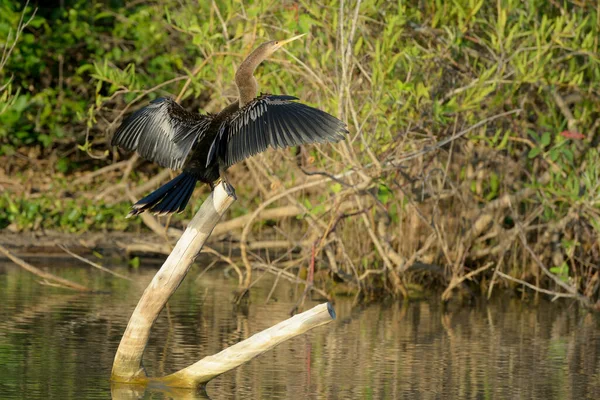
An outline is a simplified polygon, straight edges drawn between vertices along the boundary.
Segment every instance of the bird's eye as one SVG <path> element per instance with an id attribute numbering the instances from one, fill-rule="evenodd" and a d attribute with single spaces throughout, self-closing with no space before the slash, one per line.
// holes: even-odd
<path id="1" fill-rule="evenodd" d="M 280 43 L 278 42 L 277 40 L 275 43 L 276 45 Z"/>

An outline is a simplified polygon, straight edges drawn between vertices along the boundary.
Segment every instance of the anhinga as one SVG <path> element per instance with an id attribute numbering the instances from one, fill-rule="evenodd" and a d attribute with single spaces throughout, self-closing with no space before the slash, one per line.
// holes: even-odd
<path id="1" fill-rule="evenodd" d="M 228 167 L 242 160 L 265 150 L 269 147 L 282 148 L 309 143 L 336 142 L 343 139 L 347 131 L 344 123 L 324 111 L 296 102 L 297 98 L 286 95 L 258 94 L 258 85 L 253 74 L 258 65 L 283 45 L 304 36 L 298 35 L 287 40 L 266 42 L 253 51 L 242 63 L 236 73 L 235 80 L 239 94 L 239 100 L 229 105 L 217 114 L 200 114 L 187 111 L 170 98 L 158 98 L 126 119 L 115 133 L 111 143 L 129 151 L 136 150 L 140 156 L 172 169 L 184 168 L 181 174 L 134 204 L 128 217 L 149 210 L 157 214 L 166 214 L 183 211 L 193 192 L 197 181 L 208 183 L 213 188 L 214 182 L 220 178 L 225 182 L 227 190 L 233 190 L 227 181 L 225 172 Z"/>

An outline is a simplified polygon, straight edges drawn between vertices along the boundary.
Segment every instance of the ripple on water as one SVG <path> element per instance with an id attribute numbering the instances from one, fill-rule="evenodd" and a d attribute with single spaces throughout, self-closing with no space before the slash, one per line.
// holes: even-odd
<path id="1" fill-rule="evenodd" d="M 600 391 L 600 323 L 597 318 L 560 305 L 543 303 L 534 307 L 510 300 L 502 300 L 479 306 L 450 311 L 444 310 L 435 302 L 385 305 L 381 304 L 352 308 L 349 301 L 340 299 L 335 306 L 338 317 L 333 323 L 287 342 L 248 363 L 213 380 L 206 389 L 213 399 L 354 399 L 359 398 L 392 399 L 520 398 L 534 399 L 591 398 Z M 109 377 L 114 354 L 133 308 L 154 271 L 141 269 L 136 274 L 136 283 L 130 283 L 99 275 L 97 271 L 63 267 L 59 273 L 93 281 L 98 288 L 112 288 L 109 295 L 74 294 L 38 284 L 36 278 L 9 265 L 0 270 L 0 398 L 5 399 L 105 399 L 111 396 Z M 231 303 L 236 282 L 215 269 L 196 281 L 197 272 L 191 272 L 158 319 L 145 354 L 144 363 L 151 376 L 169 373 L 232 345 L 286 318 L 302 290 L 279 282 L 268 305 L 263 304 L 274 282 L 265 276 L 253 290 L 250 307 L 236 310 Z M 146 398 L 200 397 L 183 392 L 167 394 L 157 389 L 147 390 Z M 145 393 L 122 387 L 118 392 L 138 398 Z"/>

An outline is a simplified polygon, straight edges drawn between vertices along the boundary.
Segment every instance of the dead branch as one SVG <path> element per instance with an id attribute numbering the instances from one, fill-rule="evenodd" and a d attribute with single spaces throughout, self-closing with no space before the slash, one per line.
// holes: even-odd
<path id="1" fill-rule="evenodd" d="M 590 300 L 582 295 L 578 292 L 577 288 L 563 281 L 549 270 L 542 262 L 528 244 L 522 229 L 519 233 L 523 247 L 529 252 L 529 253 L 532 258 L 543 272 L 559 286 L 571 294 L 571 296 L 575 298 L 583 304 L 584 306 L 589 307 L 591 306 Z"/>
<path id="2" fill-rule="evenodd" d="M 449 284 L 444 291 L 441 297 L 443 301 L 447 301 L 450 297 L 452 290 L 459 285 L 464 281 L 486 270 L 494 264 L 492 262 L 488 262 L 488 263 L 481 267 L 464 275 L 459 278 L 454 276 L 453 277 Z"/>
<path id="3" fill-rule="evenodd" d="M 272 265 L 264 263 L 256 263 L 255 266 L 260 269 L 264 270 L 274 275 L 283 277 L 285 279 L 293 283 L 297 283 L 307 285 L 308 283 L 307 281 L 299 278 L 295 275 L 284 269 L 277 268 Z M 324 291 L 318 288 L 313 285 L 311 288 L 312 291 L 319 294 L 325 298 L 329 298 L 329 295 Z"/>
<path id="4" fill-rule="evenodd" d="M 254 241 L 247 244 L 247 248 L 250 250 L 273 249 L 281 249 L 279 250 L 287 249 L 308 248 L 311 244 L 310 240 L 295 241 L 281 240 L 266 240 L 264 241 Z"/>
<path id="5" fill-rule="evenodd" d="M 241 237 L 241 253 L 243 262 L 246 269 L 246 275 L 244 281 L 244 287 L 247 288 L 250 286 L 251 278 L 251 267 L 249 259 L 248 259 L 246 242 L 252 223 L 265 208 L 272 203 L 280 199 L 298 191 L 327 182 L 329 179 L 323 179 L 318 181 L 305 183 L 288 189 L 277 195 L 276 195 L 262 203 L 250 216 L 248 221 L 244 227 Z"/>
<path id="6" fill-rule="evenodd" d="M 68 254 L 77 259 L 89 265 L 102 271 L 125 280 L 133 281 L 132 279 L 115 271 L 113 271 L 87 259 L 72 252 L 65 246 L 61 244 L 56 245 Z"/>
<path id="7" fill-rule="evenodd" d="M 215 256 L 232 267 L 236 272 L 238 276 L 238 286 L 241 287 L 243 282 L 243 274 L 240 269 L 234 261 L 230 258 L 209 247 L 205 247 L 201 252 L 211 254 Z"/>
<path id="8" fill-rule="evenodd" d="M 383 250 L 388 258 L 395 266 L 398 271 L 401 271 L 405 269 L 406 261 L 404 257 L 403 257 L 394 250 L 390 243 L 387 232 L 387 227 L 386 223 L 385 218 L 379 218 L 377 225 L 378 234 L 381 240 L 381 243 Z"/>
<path id="9" fill-rule="evenodd" d="M 227 194 L 222 183 L 216 187 L 214 192 L 209 196 L 188 226 L 186 230 L 165 262 L 145 291 L 131 317 L 116 354 L 113 365 L 112 380 L 123 382 L 145 382 L 147 378 L 141 364 L 143 353 L 148 341 L 151 327 L 168 300 L 184 278 L 196 257 L 218 221 L 235 199 Z"/>
<path id="10" fill-rule="evenodd" d="M 420 150 L 409 153 L 401 157 L 388 162 L 393 168 L 397 168 L 399 164 L 426 154 L 430 152 L 441 148 L 457 139 L 478 128 L 487 124 L 488 123 L 500 118 L 517 113 L 519 113 L 523 110 L 519 108 L 520 109 L 515 109 L 505 112 L 486 118 L 471 126 L 449 137 L 438 142 L 432 146 L 427 146 Z"/>
<path id="11" fill-rule="evenodd" d="M 301 334 L 315 327 L 331 322 L 335 317 L 335 313 L 329 303 L 323 304 L 278 324 L 224 350 L 216 355 L 207 357 L 188 367 L 168 376 L 150 379 L 146 375 L 141 365 L 143 353 L 148 341 L 151 327 L 169 298 L 180 284 L 200 250 L 223 214 L 236 198 L 227 194 L 221 183 L 208 198 L 190 223 L 175 247 L 142 296 L 130 320 L 117 351 L 113 365 L 112 380 L 117 382 L 138 383 L 158 382 L 173 387 L 195 388 L 215 377 L 244 363 L 284 341 Z"/>
<path id="12" fill-rule="evenodd" d="M 368 234 L 377 251 L 381 257 L 384 265 L 388 272 L 387 275 L 393 287 L 394 296 L 401 293 L 404 298 L 408 298 L 408 293 L 396 271 L 393 264 L 384 248 L 381 241 L 375 232 L 371 223 L 366 214 L 361 214 L 361 218 L 364 224 Z M 364 206 L 359 195 L 355 195 L 354 199 L 358 208 L 364 210 Z"/>
<path id="13" fill-rule="evenodd" d="M 127 255 L 128 256 L 134 253 L 138 253 L 159 254 L 169 255 L 172 249 L 167 243 L 158 244 L 154 243 L 133 243 L 131 244 L 119 243 L 120 247 L 124 248 Z"/>
<path id="14" fill-rule="evenodd" d="M 301 208 L 294 205 L 286 206 L 264 210 L 258 213 L 255 218 L 262 220 L 275 219 L 294 217 L 302 212 Z M 251 219 L 252 215 L 244 215 L 231 220 L 220 223 L 215 228 L 213 235 L 221 235 L 237 229 L 243 229 Z"/>
<path id="15" fill-rule="evenodd" d="M 400 270 L 401 273 L 405 272 L 412 267 L 416 260 L 424 254 L 431 247 L 438 237 L 437 233 L 435 231 L 427 238 L 425 242 L 418 251 L 414 252 L 411 257 L 406 260 L 403 266 Z"/>
<path id="16" fill-rule="evenodd" d="M 121 162 L 114 163 L 106 166 L 94 171 L 88 173 L 79 177 L 72 181 L 72 185 L 91 182 L 93 179 L 104 174 L 117 170 L 127 165 L 128 161 L 119 161 Z"/>
<path id="17" fill-rule="evenodd" d="M 281 343 L 314 328 L 328 323 L 335 319 L 335 312 L 330 303 L 323 303 L 305 312 L 288 319 L 224 350 L 212 356 L 208 356 L 194 364 L 173 374 L 155 380 L 170 386 L 189 388 L 195 388 L 219 375 L 232 369 L 271 349 Z"/>
<path id="18" fill-rule="evenodd" d="M 0 245 L 0 253 L 4 254 L 8 258 L 16 264 L 22 268 L 35 275 L 40 277 L 45 280 L 61 285 L 63 287 L 79 291 L 86 292 L 90 292 L 93 290 L 84 286 L 66 279 L 56 276 L 52 274 L 39 269 L 35 267 L 21 259 L 15 256 L 8 250 L 4 247 Z"/>
<path id="19" fill-rule="evenodd" d="M 569 298 L 576 298 L 576 295 L 569 293 L 561 293 L 548 290 L 539 287 L 517 278 L 515 278 L 500 271 L 496 271 L 495 273 L 500 276 L 506 279 L 520 284 L 530 288 L 535 291 L 553 296 L 553 299 L 562 297 Z"/>

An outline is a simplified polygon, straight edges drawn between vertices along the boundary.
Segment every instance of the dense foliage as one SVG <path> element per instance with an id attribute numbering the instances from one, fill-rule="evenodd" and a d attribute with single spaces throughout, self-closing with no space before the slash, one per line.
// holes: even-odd
<path id="1" fill-rule="evenodd" d="M 71 187 L 68 179 L 117 161 L 121 157 L 107 146 L 107 141 L 124 114 L 160 95 L 180 96 L 184 107 L 215 112 L 236 97 L 232 77 L 243 56 L 264 39 L 311 33 L 261 67 L 258 80 L 262 91 L 291 94 L 344 118 L 350 125 L 351 141 L 336 148 L 311 148 L 306 152 L 277 152 L 259 158 L 264 168 L 252 163 L 233 172 L 251 177 L 238 183 L 239 202 L 233 214 L 244 214 L 279 186 L 292 187 L 307 178 L 300 168 L 330 172 L 361 171 L 340 183 L 330 184 L 328 190 L 300 192 L 299 201 L 313 218 L 335 223 L 338 236 L 330 245 L 345 271 L 371 283 L 388 287 L 383 277 L 395 271 L 403 281 L 442 280 L 447 288 L 458 284 L 467 272 L 491 262 L 528 281 L 545 275 L 526 249 L 530 244 L 559 281 L 571 284 L 591 300 L 599 298 L 600 162 L 598 151 L 600 116 L 599 14 L 596 2 L 523 0 L 401 1 L 339 2 L 206 2 L 184 1 L 139 2 L 70 0 L 63 7 L 42 5 L 24 30 L 0 74 L 0 152 L 10 183 L 0 198 L 0 225 L 20 230 L 43 226 L 56 229 L 127 229 L 127 224 L 109 214 L 113 203 L 124 209 L 123 192 L 105 193 L 119 179 L 142 183 L 157 170 L 143 163 L 128 176 Z M 5 51 L 11 46 L 23 8 L 11 0 L 0 0 L 0 35 Z M 79 226 L 37 211 L 77 189 L 96 194 L 61 202 L 65 215 L 81 215 Z M 444 267 L 427 277 L 408 275 L 415 262 Z M 357 215 L 341 217 L 325 205 L 351 202 Z M 493 283 L 499 276 L 482 270 L 483 281 Z M 37 182 L 26 184 L 35 174 Z M 33 13 L 30 5 L 24 19 Z"/>

